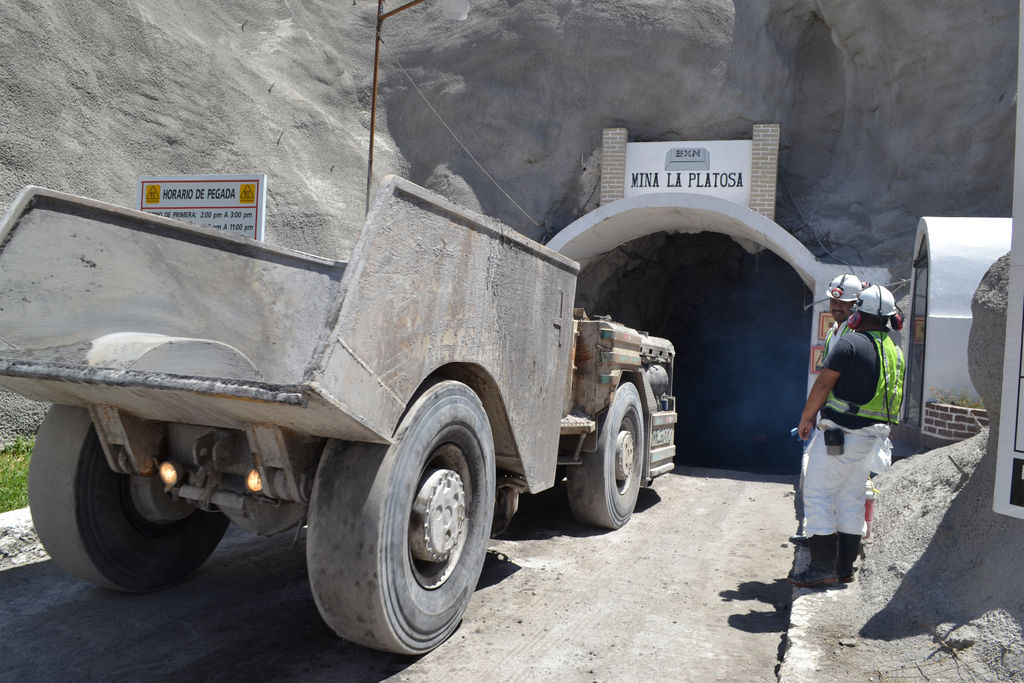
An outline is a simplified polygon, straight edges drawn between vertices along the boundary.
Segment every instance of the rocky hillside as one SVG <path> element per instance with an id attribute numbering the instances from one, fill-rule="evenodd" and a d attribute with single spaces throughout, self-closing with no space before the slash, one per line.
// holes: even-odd
<path id="1" fill-rule="evenodd" d="M 782 130 L 777 220 L 815 253 L 850 263 L 886 265 L 902 276 L 909 272 L 914 231 L 920 215 L 1010 215 L 1018 5 L 1017 1 L 896 3 L 879 0 L 770 0 L 736 3 L 729 0 L 475 0 L 467 22 L 445 22 L 438 2 L 429 0 L 384 22 L 375 177 L 396 172 L 543 241 L 595 205 L 602 128 L 624 125 L 635 140 L 748 138 L 754 122 L 779 122 Z M 0 207 L 7 207 L 24 184 L 37 184 L 128 206 L 135 203 L 137 178 L 145 174 L 267 172 L 267 241 L 335 258 L 347 258 L 363 220 L 376 3 L 272 0 L 206 2 L 181 0 L 74 3 L 67 0 L 11 0 L 0 6 Z"/>
<path id="2" fill-rule="evenodd" d="M 475 0 L 467 22 L 446 22 L 431 1 L 389 18 L 384 25 L 376 171 L 400 174 L 503 220 L 536 239 L 555 233 L 592 204 L 601 128 L 624 125 L 637 140 L 742 138 L 754 122 L 779 122 L 782 132 L 778 220 L 819 255 L 827 249 L 852 264 L 876 262 L 904 271 L 919 215 L 1008 215 L 1010 211 L 1018 3 L 1013 1 L 894 3 L 877 0 L 769 0 L 765 2 L 629 0 Z M 123 204 L 132 204 L 139 174 L 261 171 L 269 174 L 269 241 L 345 258 L 363 217 L 375 2 L 208 1 L 185 0 L 82 3 L 14 1 L 0 9 L 0 204 L 7 205 L 21 186 L 32 182 Z M 521 212 L 483 173 L 473 157 L 522 208 Z"/>

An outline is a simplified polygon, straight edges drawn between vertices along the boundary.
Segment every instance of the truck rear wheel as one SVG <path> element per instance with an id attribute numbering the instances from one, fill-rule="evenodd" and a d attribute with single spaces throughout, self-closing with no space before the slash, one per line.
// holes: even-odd
<path id="1" fill-rule="evenodd" d="M 494 505 L 495 473 L 492 433 L 481 400 L 464 384 L 444 380 L 430 387 L 413 403 L 397 430 L 393 446 L 331 443 L 319 464 L 311 497 L 307 546 L 308 571 L 314 599 L 325 622 L 343 638 L 374 649 L 405 654 L 422 654 L 435 648 L 455 630 L 475 589 L 485 558 Z"/>
<path id="2" fill-rule="evenodd" d="M 221 513 L 207 513 L 164 494 L 159 478 L 123 475 L 110 470 L 87 409 L 56 405 L 48 411 L 37 436 L 30 463 L 29 498 L 34 527 L 47 552 L 64 571 L 94 585 L 131 592 L 149 592 L 177 583 L 198 568 L 214 552 L 230 521 Z"/>
<path id="3" fill-rule="evenodd" d="M 596 453 L 584 455 L 582 463 L 567 469 L 569 503 L 574 517 L 581 523 L 603 528 L 618 529 L 630 519 L 637 500 L 643 465 L 645 432 L 640 397 L 634 385 L 622 382 L 616 390 L 612 404 L 601 423 Z"/>

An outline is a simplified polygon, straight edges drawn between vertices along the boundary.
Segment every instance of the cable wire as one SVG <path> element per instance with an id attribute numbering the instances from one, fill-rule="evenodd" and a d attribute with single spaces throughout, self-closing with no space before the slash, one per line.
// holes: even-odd
<path id="1" fill-rule="evenodd" d="M 805 218 L 797 205 L 787 184 L 780 173 L 778 180 L 789 199 L 792 209 L 803 223 L 797 228 L 806 226 L 814 239 L 825 253 L 852 270 L 853 266 L 838 256 L 826 247 L 809 221 Z"/>
<path id="2" fill-rule="evenodd" d="M 511 203 L 537 227 L 541 227 L 539 223 L 534 219 L 509 195 L 475 157 L 430 102 L 396 55 L 392 53 L 392 57 L 402 72 L 430 110 L 449 133 L 480 170 Z"/>

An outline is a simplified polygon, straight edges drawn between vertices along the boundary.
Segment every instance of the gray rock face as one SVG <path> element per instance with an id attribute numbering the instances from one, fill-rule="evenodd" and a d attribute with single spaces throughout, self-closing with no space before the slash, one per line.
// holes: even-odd
<path id="1" fill-rule="evenodd" d="M 911 242 L 919 215 L 1009 215 L 1016 64 L 1017 2 L 907 4 L 870 0 L 772 0 L 765 2 L 626 0 L 522 0 L 514 3 L 476 3 L 466 22 L 445 22 L 431 2 L 395 15 L 384 22 L 375 175 L 397 172 L 495 216 L 535 238 L 555 233 L 590 205 L 602 127 L 625 126 L 635 140 L 747 138 L 755 122 L 779 122 L 782 128 L 778 221 L 818 254 L 827 249 L 845 260 L 908 270 Z M 328 256 L 346 256 L 362 222 L 375 3 L 261 3 L 257 12 L 239 1 L 202 5 L 178 2 L 83 9 L 65 0 L 48 0 L 30 9 L 16 3 L 4 4 L 0 26 L 0 93 L 6 105 L 0 112 L 0 204 L 7 205 L 23 184 L 36 183 L 126 205 L 134 204 L 136 178 L 146 173 L 263 172 L 269 173 L 268 241 Z"/>
<path id="2" fill-rule="evenodd" d="M 46 0 L 40 5 L 5 3 L 0 11 L 0 64 L 4 64 L 0 95 L 6 104 L 0 111 L 0 205 L 6 207 L 23 184 L 37 184 L 126 206 L 134 206 L 138 176 L 148 174 L 268 172 L 267 235 L 270 242 L 328 256 L 346 256 L 359 229 L 364 208 L 368 79 L 372 63 L 373 31 L 369 7 L 268 2 L 255 9 L 248 3 L 103 3 L 86 8 L 64 0 Z"/>
<path id="3" fill-rule="evenodd" d="M 972 300 L 972 324 L 969 338 L 968 355 L 968 368 L 972 382 L 992 418 L 998 420 L 1001 398 L 1003 362 L 1008 294 L 1010 255 L 1006 254 L 996 261 L 985 274 Z"/>
<path id="4" fill-rule="evenodd" d="M 897 3 L 880 0 L 772 0 L 738 3 L 727 0 L 520 0 L 475 4 L 466 22 L 445 22 L 433 1 L 393 16 L 384 23 L 374 177 L 395 172 L 543 240 L 594 206 L 602 128 L 623 125 L 636 141 L 748 138 L 756 122 L 779 122 L 782 130 L 777 220 L 817 255 L 909 273 L 913 234 L 920 215 L 1010 215 L 1018 5 L 1017 1 Z M 307 3 L 180 2 L 83 5 L 61 0 L 4 4 L 0 11 L 0 207 L 6 207 L 25 184 L 36 184 L 132 207 L 140 174 L 268 173 L 267 241 L 328 257 L 347 258 L 364 218 L 375 2 Z"/>
<path id="5" fill-rule="evenodd" d="M 48 404 L 29 401 L 20 396 L 0 387 L 0 448 L 12 443 L 20 436 L 31 436 L 38 430 L 46 411 Z"/>
<path id="6" fill-rule="evenodd" d="M 715 0 L 681 3 L 597 0 L 585 2 L 525 0 L 519 3 L 481 6 L 448 39 L 415 34 L 400 47 L 400 58 L 415 79 L 426 84 L 432 102 L 489 170 L 542 226 L 534 228 L 482 175 L 440 128 L 402 73 L 384 70 L 390 132 L 407 160 L 414 180 L 427 177 L 442 158 L 466 177 L 485 210 L 529 233 L 556 230 L 571 221 L 591 188 L 581 182 L 587 156 L 599 145 L 602 126 L 625 126 L 634 140 L 747 138 L 755 121 L 782 124 L 778 220 L 816 253 L 824 253 L 811 231 L 837 256 L 854 263 L 875 262 L 908 272 L 916 220 L 922 215 L 1010 215 L 1011 181 L 1015 83 L 1016 3 L 1007 0 L 979 5 L 945 1 L 925 7 L 879 1 L 802 0 L 738 3 Z"/>

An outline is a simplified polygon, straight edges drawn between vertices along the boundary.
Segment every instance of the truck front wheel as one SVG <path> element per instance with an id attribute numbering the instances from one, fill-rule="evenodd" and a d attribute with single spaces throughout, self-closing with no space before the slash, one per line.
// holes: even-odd
<path id="1" fill-rule="evenodd" d="M 623 382 L 617 388 L 611 406 L 601 421 L 596 452 L 584 455 L 582 463 L 567 470 L 568 497 L 573 516 L 581 523 L 603 528 L 618 529 L 630 519 L 637 500 L 643 465 L 645 432 L 640 397 L 634 385 Z"/>
<path id="2" fill-rule="evenodd" d="M 123 475 L 110 470 L 87 409 L 57 405 L 50 408 L 38 432 L 30 463 L 29 478 L 29 500 L 35 529 L 47 552 L 65 572 L 98 586 L 132 592 L 149 592 L 177 583 L 198 568 L 214 551 L 230 522 L 221 512 L 207 513 L 164 494 L 159 478 Z"/>
<path id="3" fill-rule="evenodd" d="M 310 506 L 307 553 L 309 579 L 316 604 L 326 623 L 343 638 L 374 649 L 405 654 L 422 654 L 435 648 L 455 630 L 475 589 L 485 558 L 494 505 L 495 473 L 492 433 L 481 401 L 467 385 L 443 380 L 422 393 L 402 420 L 391 446 L 331 442 L 318 465 Z"/>

